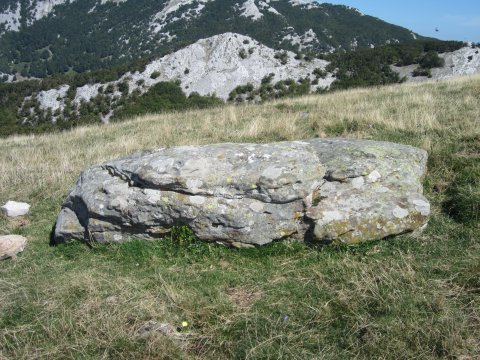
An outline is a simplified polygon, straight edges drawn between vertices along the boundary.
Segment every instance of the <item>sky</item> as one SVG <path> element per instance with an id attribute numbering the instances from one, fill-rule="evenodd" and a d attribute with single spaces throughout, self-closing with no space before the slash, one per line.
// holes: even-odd
<path id="1" fill-rule="evenodd" d="M 480 0 L 362 0 L 332 0 L 330 1 L 318 1 L 352 6 L 358 9 L 365 14 L 377 17 L 387 22 L 402 26 L 422 35 L 438 38 L 444 40 L 455 40 L 480 42 Z"/>

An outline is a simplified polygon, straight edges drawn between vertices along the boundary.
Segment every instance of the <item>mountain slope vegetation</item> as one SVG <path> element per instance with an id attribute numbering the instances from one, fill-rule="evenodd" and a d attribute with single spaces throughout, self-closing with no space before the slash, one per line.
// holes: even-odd
<path id="1" fill-rule="evenodd" d="M 461 42 L 417 41 L 412 43 L 389 45 L 377 48 L 329 54 L 324 61 L 305 54 L 273 50 L 248 37 L 230 33 L 226 33 L 211 38 L 203 39 L 163 58 L 150 61 L 141 61 L 108 69 L 74 75 L 58 75 L 39 80 L 24 81 L 8 84 L 0 84 L 0 137 L 18 133 L 34 133 L 69 128 L 77 125 L 118 119 L 126 114 L 131 116 L 156 111 L 166 111 L 173 108 L 180 109 L 180 103 L 188 107 L 178 96 L 179 103 L 167 105 L 160 93 L 150 90 L 153 85 L 162 82 L 171 82 L 171 87 L 176 87 L 188 96 L 193 95 L 197 106 L 218 105 L 223 100 L 237 101 L 262 101 L 352 87 L 383 85 L 402 82 L 404 78 L 394 71 L 391 65 L 406 65 L 418 63 L 428 52 L 441 53 L 455 50 L 465 45 Z M 142 96 L 148 96 L 150 101 L 143 101 Z"/>
<path id="2" fill-rule="evenodd" d="M 233 32 L 249 36 L 269 47 L 319 52 L 329 52 L 337 50 L 348 50 L 416 40 L 422 37 L 404 28 L 387 23 L 379 19 L 361 14 L 357 10 L 344 6 L 285 0 L 270 1 L 250 0 L 126 0 L 122 1 L 90 0 L 65 1 L 61 0 L 1 0 L 0 5 L 0 21 L 4 29 L 0 41 L 0 72 L 25 76 L 41 77 L 74 71 L 78 73 L 111 67 L 142 58 L 163 55 L 205 38 L 227 32 Z"/>

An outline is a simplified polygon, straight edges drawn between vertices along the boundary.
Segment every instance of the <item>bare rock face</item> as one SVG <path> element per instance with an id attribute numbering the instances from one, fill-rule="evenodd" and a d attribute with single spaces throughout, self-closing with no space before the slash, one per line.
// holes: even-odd
<path id="1" fill-rule="evenodd" d="M 27 241 L 25 237 L 17 235 L 7 235 L 5 236 L 0 236 L 0 260 L 4 260 L 10 258 L 15 258 L 18 253 L 23 251 Z"/>
<path id="2" fill-rule="evenodd" d="M 336 140 L 311 141 L 310 143 L 327 169 L 324 184 L 306 200 L 306 218 L 313 220 L 315 238 L 326 242 L 357 243 L 374 239 L 380 239 L 390 236 L 412 231 L 425 225 L 430 212 L 430 203 L 423 197 L 421 180 L 426 170 L 427 154 L 423 151 L 412 147 L 397 144 L 366 141 Z"/>
<path id="3" fill-rule="evenodd" d="M 73 239 L 104 242 L 121 242 L 136 238 L 147 239 L 161 238 L 174 226 L 189 226 L 200 239 L 219 242 L 238 247 L 266 244 L 287 237 L 302 240 L 310 233 L 318 241 L 353 243 L 381 238 L 415 230 L 426 224 L 430 209 L 428 201 L 422 196 L 421 179 L 425 172 L 427 155 L 424 151 L 404 145 L 369 141 L 338 139 L 318 139 L 306 141 L 283 142 L 270 144 L 224 144 L 175 147 L 137 154 L 85 170 L 67 198 L 58 217 L 54 236 L 55 242 L 60 243 Z"/>

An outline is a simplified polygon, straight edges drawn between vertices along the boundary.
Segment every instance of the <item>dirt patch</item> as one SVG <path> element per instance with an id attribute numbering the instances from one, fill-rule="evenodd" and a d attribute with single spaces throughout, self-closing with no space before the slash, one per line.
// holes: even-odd
<path id="1" fill-rule="evenodd" d="M 467 158 L 480 158 L 480 152 L 475 150 L 467 150 L 460 152 L 456 154 L 458 157 Z"/>
<path id="2" fill-rule="evenodd" d="M 239 288 L 235 287 L 236 288 L 227 288 L 226 292 L 232 302 L 239 307 L 246 308 L 251 306 L 262 297 L 263 293 L 260 291 L 251 290 L 243 288 Z"/>
<path id="3" fill-rule="evenodd" d="M 21 228 L 26 227 L 30 225 L 30 221 L 25 218 L 21 217 L 16 217 L 18 218 L 7 219 L 9 228 Z"/>

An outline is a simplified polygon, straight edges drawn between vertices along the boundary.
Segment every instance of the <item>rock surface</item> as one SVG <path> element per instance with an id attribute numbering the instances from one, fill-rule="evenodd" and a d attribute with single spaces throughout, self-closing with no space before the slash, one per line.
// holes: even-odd
<path id="1" fill-rule="evenodd" d="M 141 153 L 86 169 L 66 200 L 58 217 L 54 235 L 55 242 L 60 243 L 73 239 L 104 242 L 122 242 L 133 238 L 152 239 L 163 237 L 172 226 L 189 226 L 200 239 L 219 242 L 238 247 L 265 244 L 288 237 L 302 240 L 312 235 L 317 241 L 352 243 L 377 239 L 412 231 L 426 224 L 431 207 L 422 194 L 421 179 L 426 172 L 426 152 L 409 146 L 380 142 L 340 139 L 316 139 L 307 141 L 284 142 L 268 144 L 224 144 L 176 147 Z"/>
<path id="2" fill-rule="evenodd" d="M 1 211 L 8 217 L 17 217 L 26 215 L 29 211 L 31 206 L 27 203 L 11 201 L 8 201 L 6 204 L 1 207 Z"/>
<path id="3" fill-rule="evenodd" d="M 480 72 L 480 48 L 472 48 L 471 46 L 467 46 L 453 52 L 449 52 L 438 55 L 445 60 L 445 65 L 440 68 L 435 68 L 431 69 L 431 78 L 424 76 L 413 77 L 412 73 L 419 65 L 417 64 L 400 67 L 392 66 L 393 70 L 399 73 L 400 77 L 406 77 L 407 82 L 421 82 L 431 80 L 440 80 L 449 79 L 461 76 L 479 74 Z"/>
<path id="4" fill-rule="evenodd" d="M 18 253 L 23 251 L 27 241 L 25 237 L 17 235 L 8 235 L 4 236 L 0 236 L 0 261 L 9 258 L 15 258 Z"/>

